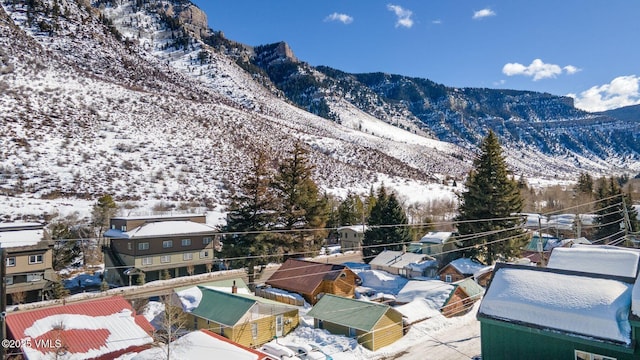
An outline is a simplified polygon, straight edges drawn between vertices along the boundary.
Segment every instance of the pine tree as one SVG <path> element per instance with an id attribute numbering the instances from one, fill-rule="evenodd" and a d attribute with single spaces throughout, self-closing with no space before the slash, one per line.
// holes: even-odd
<path id="1" fill-rule="evenodd" d="M 363 220 L 364 205 L 359 196 L 351 192 L 348 192 L 347 196 L 340 204 L 338 209 L 339 226 L 362 224 Z"/>
<path id="2" fill-rule="evenodd" d="M 521 227 L 523 219 L 514 214 L 521 213 L 523 206 L 523 201 L 517 181 L 509 177 L 507 168 L 497 136 L 491 130 L 480 146 L 480 154 L 474 161 L 474 169 L 469 174 L 465 184 L 467 191 L 461 194 L 457 228 L 462 238 L 460 254 L 465 257 L 474 258 L 480 258 L 488 263 L 493 263 L 497 258 L 509 259 L 517 256 L 525 238 Z"/>
<path id="3" fill-rule="evenodd" d="M 111 195 L 106 194 L 106 195 L 101 196 L 93 206 L 91 211 L 92 221 L 92 225 L 97 231 L 97 237 L 102 238 L 104 232 L 109 226 L 109 222 L 112 217 L 117 213 L 118 207 Z"/>
<path id="4" fill-rule="evenodd" d="M 408 223 L 406 215 L 402 207 L 394 194 L 388 195 L 384 186 L 379 189 L 369 220 L 369 228 L 365 233 L 363 241 L 363 260 L 368 263 L 376 256 L 385 250 L 401 250 L 404 244 L 411 242 L 411 235 L 407 225 Z"/>
<path id="5" fill-rule="evenodd" d="M 263 257 L 271 252 L 271 246 L 270 241 L 273 236 L 260 232 L 268 230 L 274 224 L 277 214 L 277 206 L 273 191 L 270 187 L 274 175 L 267 169 L 268 155 L 263 151 L 259 151 L 253 156 L 249 171 L 237 190 L 232 196 L 227 217 L 227 223 L 222 231 L 233 234 L 227 236 L 223 250 L 223 256 L 230 258 L 239 258 L 234 260 L 235 264 L 246 268 L 250 277 L 250 283 L 255 273 L 255 266 L 266 264 L 269 259 Z"/>
<path id="6" fill-rule="evenodd" d="M 273 183 L 273 187 L 279 200 L 279 216 L 277 221 L 283 229 L 291 230 L 298 229 L 316 229 L 324 227 L 328 218 L 327 199 L 320 196 L 317 184 L 311 178 L 313 167 L 309 162 L 308 152 L 300 143 L 296 143 L 294 147 L 280 165 Z M 321 242 L 327 235 L 323 232 L 314 232 L 310 233 L 300 232 L 296 234 L 282 234 L 278 236 L 280 248 L 284 253 L 306 251 L 319 249 Z"/>

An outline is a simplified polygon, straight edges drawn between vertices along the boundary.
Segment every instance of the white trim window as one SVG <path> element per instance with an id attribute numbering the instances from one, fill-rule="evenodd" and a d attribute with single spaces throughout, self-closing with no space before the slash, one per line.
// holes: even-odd
<path id="1" fill-rule="evenodd" d="M 173 247 L 173 241 L 171 240 L 164 240 L 163 243 L 163 248 L 169 248 Z"/>
<path id="2" fill-rule="evenodd" d="M 160 262 L 163 263 L 170 263 L 171 261 L 171 256 L 169 255 L 162 255 L 160 259 Z"/>
<path id="3" fill-rule="evenodd" d="M 182 239 L 181 241 L 181 245 L 184 246 L 190 246 L 191 244 L 191 239 Z"/>
<path id="4" fill-rule="evenodd" d="M 14 257 L 7 257 L 6 260 L 6 265 L 7 267 L 11 267 L 16 266 L 16 258 Z"/>
<path id="5" fill-rule="evenodd" d="M 254 322 L 252 324 L 251 322 L 251 327 L 252 337 L 254 340 L 258 338 L 258 323 Z"/>
<path id="6" fill-rule="evenodd" d="M 201 251 L 200 254 L 200 259 L 208 258 L 209 257 L 208 255 L 208 251 Z"/>
<path id="7" fill-rule="evenodd" d="M 141 261 L 142 265 L 152 265 L 153 263 L 153 258 L 151 257 L 143 257 Z"/>
<path id="8" fill-rule="evenodd" d="M 207 245 L 211 243 L 212 239 L 212 237 L 203 237 L 203 245 Z"/>
<path id="9" fill-rule="evenodd" d="M 31 264 L 38 264 L 43 263 L 43 254 L 39 254 L 35 255 L 30 255 L 29 258 L 28 263 Z"/>
<path id="10" fill-rule="evenodd" d="M 446 274 L 445 277 L 445 282 L 450 283 L 452 282 L 452 275 L 450 274 Z"/>
<path id="11" fill-rule="evenodd" d="M 149 242 L 142 242 L 138 243 L 138 250 L 148 250 L 149 248 Z"/>
<path id="12" fill-rule="evenodd" d="M 8 285 L 12 285 L 13 283 L 13 276 L 7 276 L 5 279 L 5 284 Z"/>
<path id="13" fill-rule="evenodd" d="M 184 261 L 188 261 L 193 260 L 193 253 L 183 253 L 183 259 Z"/>

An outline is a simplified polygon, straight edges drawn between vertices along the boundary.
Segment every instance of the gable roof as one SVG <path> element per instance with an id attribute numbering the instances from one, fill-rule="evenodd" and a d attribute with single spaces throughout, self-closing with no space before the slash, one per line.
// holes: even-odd
<path id="1" fill-rule="evenodd" d="M 447 265 L 452 267 L 462 275 L 472 275 L 481 270 L 486 266 L 468 258 L 459 258 L 452 261 Z"/>
<path id="2" fill-rule="evenodd" d="M 485 289 L 478 284 L 471 278 L 465 278 L 465 279 L 455 282 L 454 285 L 462 289 L 466 295 L 472 298 L 478 298 L 484 293 Z"/>
<path id="3" fill-rule="evenodd" d="M 368 263 L 372 266 L 379 266 L 395 268 L 403 268 L 413 263 L 419 263 L 424 261 L 435 260 L 433 257 L 423 254 L 419 254 L 407 252 L 400 251 L 384 250 Z"/>
<path id="4" fill-rule="evenodd" d="M 28 359 L 45 359 L 55 355 L 56 348 L 51 348 L 46 342 L 39 348 L 35 340 L 50 340 L 54 345 L 57 339 L 62 339 L 66 348 L 69 358 L 93 358 L 108 355 L 120 354 L 145 345 L 151 344 L 153 340 L 150 335 L 153 331 L 152 325 L 141 315 L 135 315 L 131 306 L 124 298 L 118 296 L 64 305 L 54 306 L 23 312 L 9 313 L 6 318 L 7 329 L 14 339 L 18 340 L 28 338 L 33 340 L 23 345 L 22 350 Z"/>
<path id="5" fill-rule="evenodd" d="M 337 324 L 343 326 L 368 332 L 372 331 L 379 320 L 389 311 L 396 311 L 387 305 L 373 302 L 368 302 L 347 298 L 337 296 L 330 294 L 325 294 L 307 314 L 307 315 L 317 319 Z"/>
<path id="6" fill-rule="evenodd" d="M 636 278 L 640 259 L 640 252 L 630 249 L 610 247 L 603 247 L 595 245 L 586 245 L 582 246 L 576 246 L 569 248 L 556 248 L 552 252 L 547 265 L 548 268 L 552 268 L 602 274 L 614 276 L 620 276 Z"/>
<path id="7" fill-rule="evenodd" d="M 592 338 L 615 343 L 631 344 L 631 328 L 628 315 L 631 303 L 632 285 L 620 278 L 555 269 L 546 269 L 498 263 L 494 272 L 493 280 L 485 294 L 478 311 L 478 318 L 488 318 L 540 328 L 575 336 Z"/>
<path id="8" fill-rule="evenodd" d="M 323 280 L 331 281 L 336 280 L 343 271 L 352 271 L 344 265 L 319 263 L 310 261 L 289 258 L 282 265 L 265 283 L 273 287 L 291 291 L 303 294 L 312 294 L 316 288 L 320 286 Z"/>
<path id="9" fill-rule="evenodd" d="M 248 312 L 254 308 L 257 315 L 266 316 L 282 314 L 297 308 L 274 301 L 251 295 L 241 294 L 234 294 L 216 290 L 205 287 L 199 286 L 196 288 L 201 292 L 201 297 L 198 302 L 189 312 L 196 316 L 228 326 L 234 326 L 243 319 Z"/>

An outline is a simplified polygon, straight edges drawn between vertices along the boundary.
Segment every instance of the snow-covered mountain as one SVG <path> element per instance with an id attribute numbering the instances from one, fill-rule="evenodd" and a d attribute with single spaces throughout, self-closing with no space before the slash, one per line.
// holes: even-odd
<path id="1" fill-rule="evenodd" d="M 326 92 L 334 119 L 317 116 L 296 104 L 252 59 L 259 51 L 224 38 L 223 34 L 207 28 L 206 15 L 187 0 L 111 0 L 0 0 L 0 159 L 0 193 L 23 194 L 46 198 L 62 196 L 93 198 L 108 192 L 120 199 L 159 199 L 192 200 L 203 204 L 224 203 L 226 194 L 242 177 L 250 156 L 258 149 L 268 149 L 275 162 L 299 140 L 309 147 L 316 180 L 327 191 L 341 192 L 347 189 L 369 189 L 372 185 L 440 182 L 445 177 L 461 178 L 471 167 L 474 146 L 437 140 L 437 132 L 409 110 L 384 105 L 377 113 L 356 105 L 356 100 Z M 573 178 L 580 168 L 603 173 L 627 170 L 638 171 L 637 154 L 610 153 L 607 157 L 597 157 L 590 153 L 543 153 L 535 146 L 505 144 L 509 161 L 517 173 L 530 177 L 547 175 Z M 327 77 L 326 71 L 309 69 L 317 78 Z M 285 57 L 294 55 L 283 48 Z"/>

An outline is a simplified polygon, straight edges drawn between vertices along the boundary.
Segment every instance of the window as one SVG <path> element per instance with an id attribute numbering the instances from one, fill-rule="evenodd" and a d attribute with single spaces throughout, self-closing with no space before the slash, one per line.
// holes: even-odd
<path id="1" fill-rule="evenodd" d="M 12 285 L 13 283 L 13 276 L 7 276 L 5 279 L 6 286 L 7 285 Z"/>
<path id="2" fill-rule="evenodd" d="M 173 241 L 171 240 L 164 240 L 163 243 L 163 248 L 169 248 L 173 247 Z"/>
<path id="3" fill-rule="evenodd" d="M 114 229 L 115 231 L 115 224 L 111 224 L 111 229 Z"/>
<path id="4" fill-rule="evenodd" d="M 171 256 L 169 255 L 162 255 L 160 259 L 161 263 L 170 263 L 171 261 Z"/>
<path id="5" fill-rule="evenodd" d="M 130 242 L 128 242 L 127 245 L 128 250 L 132 250 L 132 243 Z"/>
<path id="6" fill-rule="evenodd" d="M 452 275 L 448 274 L 446 274 L 445 277 L 445 282 L 449 283 L 452 282 Z"/>
<path id="7" fill-rule="evenodd" d="M 147 242 L 140 242 L 142 243 L 138 243 L 138 250 L 148 250 L 149 248 L 149 243 Z"/>
<path id="8" fill-rule="evenodd" d="M 7 267 L 11 267 L 16 265 L 16 258 L 14 257 L 7 257 L 6 260 L 6 265 Z"/>
<path id="9" fill-rule="evenodd" d="M 27 274 L 27 282 L 34 282 L 39 281 L 43 279 L 43 274 L 41 273 L 31 273 Z"/>
<path id="10" fill-rule="evenodd" d="M 208 258 L 208 251 L 201 251 L 200 254 L 200 259 L 207 258 Z"/>
<path id="11" fill-rule="evenodd" d="M 126 232 L 127 230 L 126 225 L 122 225 L 121 227 L 121 231 Z"/>
<path id="12" fill-rule="evenodd" d="M 152 265 L 153 263 L 153 258 L 151 257 L 144 257 L 146 258 L 142 258 L 142 265 Z"/>
<path id="13" fill-rule="evenodd" d="M 183 255 L 183 259 L 184 261 L 188 261 L 193 259 L 193 254 L 191 253 L 184 253 Z"/>
<path id="14" fill-rule="evenodd" d="M 212 239 L 211 237 L 204 237 L 203 240 L 203 244 L 206 245 L 211 243 Z"/>
<path id="15" fill-rule="evenodd" d="M 357 333 L 355 328 L 349 328 L 348 331 L 349 333 L 349 337 L 354 338 L 357 336 Z"/>
<path id="16" fill-rule="evenodd" d="M 258 324 L 256 323 L 251 323 L 251 329 L 252 337 L 254 340 L 257 339 L 258 335 Z"/>
<path id="17" fill-rule="evenodd" d="M 43 255 L 41 254 L 37 254 L 39 255 L 31 255 L 30 254 L 28 263 L 31 264 L 36 264 L 43 263 Z"/>
<path id="18" fill-rule="evenodd" d="M 183 246 L 190 246 L 191 244 L 191 239 L 182 239 L 181 244 Z"/>
<path id="19" fill-rule="evenodd" d="M 607 356 L 590 353 L 585 351 L 575 350 L 575 360 L 616 360 L 616 358 L 611 357 Z"/>

